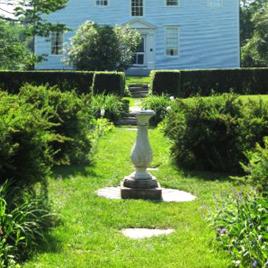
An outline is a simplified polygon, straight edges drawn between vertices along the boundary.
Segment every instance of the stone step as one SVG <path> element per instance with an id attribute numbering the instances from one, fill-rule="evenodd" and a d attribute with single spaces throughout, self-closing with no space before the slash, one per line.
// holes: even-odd
<path id="1" fill-rule="evenodd" d="M 137 125 L 137 121 L 135 117 L 131 116 L 127 117 L 124 117 L 120 119 L 116 122 L 116 125 L 130 125 L 135 126 Z"/>

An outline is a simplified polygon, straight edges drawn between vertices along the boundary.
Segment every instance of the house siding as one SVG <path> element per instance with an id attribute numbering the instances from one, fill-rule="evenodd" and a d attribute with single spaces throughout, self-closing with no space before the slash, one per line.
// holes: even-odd
<path id="1" fill-rule="evenodd" d="M 208 0 L 180 0 L 180 7 L 165 7 L 165 0 L 144 0 L 145 3 L 144 16 L 140 19 L 155 26 L 154 35 L 154 44 L 151 44 L 154 49 L 154 69 L 186 69 L 209 68 L 236 68 L 240 66 L 239 0 L 223 0 L 223 7 L 213 8 L 208 6 Z M 55 23 L 64 23 L 73 31 L 65 33 L 64 40 L 67 43 L 79 26 L 87 20 L 92 20 L 99 24 L 120 25 L 132 20 L 130 2 L 130 0 L 109 0 L 109 7 L 97 7 L 94 0 L 70 0 L 68 6 L 64 9 L 50 15 L 49 20 Z M 166 56 L 165 42 L 165 30 L 167 26 L 178 26 L 180 34 L 179 41 L 179 55 L 175 57 Z M 37 65 L 36 69 L 67 69 L 72 67 L 63 65 L 62 56 L 55 56 L 48 55 L 47 60 Z M 50 45 L 49 38 L 36 37 L 36 54 L 50 54 Z"/>

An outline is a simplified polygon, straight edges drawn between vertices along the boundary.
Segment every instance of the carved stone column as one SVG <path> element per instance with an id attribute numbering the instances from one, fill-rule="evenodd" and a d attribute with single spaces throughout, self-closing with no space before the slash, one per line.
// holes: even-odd
<path id="1" fill-rule="evenodd" d="M 157 181 L 151 174 L 147 172 L 147 168 L 152 161 L 152 150 L 149 141 L 148 134 L 148 130 L 149 120 L 156 112 L 149 110 L 143 110 L 136 113 L 136 116 L 138 124 L 138 130 L 137 135 L 136 142 L 132 150 L 131 158 L 136 170 L 136 171 L 129 176 L 125 177 L 121 185 L 121 195 L 123 199 L 146 199 L 161 200 L 162 196 L 162 190 L 159 183 Z"/>

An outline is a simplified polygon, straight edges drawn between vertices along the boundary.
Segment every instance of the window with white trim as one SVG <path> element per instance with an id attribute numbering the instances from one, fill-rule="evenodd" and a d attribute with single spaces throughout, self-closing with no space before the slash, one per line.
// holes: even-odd
<path id="1" fill-rule="evenodd" d="M 143 16 L 144 12 L 143 8 L 144 10 L 144 7 L 143 0 L 131 0 L 131 15 L 134 16 Z"/>
<path id="2" fill-rule="evenodd" d="M 208 0 L 208 6 L 212 8 L 218 8 L 223 6 L 223 0 Z"/>
<path id="3" fill-rule="evenodd" d="M 179 28 L 176 26 L 171 26 L 166 28 L 166 55 L 169 56 L 178 56 L 179 44 Z"/>
<path id="4" fill-rule="evenodd" d="M 179 0 L 166 0 L 166 6 L 178 6 L 179 4 Z"/>
<path id="5" fill-rule="evenodd" d="M 51 54 L 54 55 L 61 55 L 63 52 L 63 32 L 51 32 Z"/>
<path id="6" fill-rule="evenodd" d="M 108 0 L 96 0 L 96 5 L 99 6 L 108 6 Z"/>

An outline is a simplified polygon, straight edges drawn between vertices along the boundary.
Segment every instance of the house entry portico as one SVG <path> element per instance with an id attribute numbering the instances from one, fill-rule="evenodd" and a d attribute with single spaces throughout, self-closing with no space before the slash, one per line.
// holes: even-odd
<path id="1" fill-rule="evenodd" d="M 141 43 L 135 55 L 133 60 L 133 64 L 128 70 L 129 73 L 138 75 L 155 68 L 155 31 L 156 27 L 140 18 L 136 18 L 125 23 L 128 26 L 137 30 L 141 33 L 142 39 Z"/>

